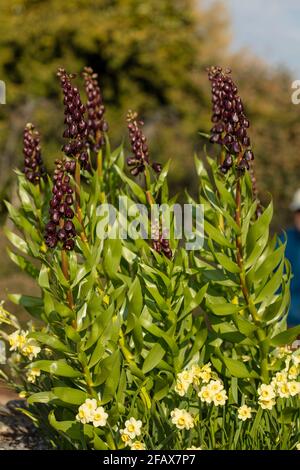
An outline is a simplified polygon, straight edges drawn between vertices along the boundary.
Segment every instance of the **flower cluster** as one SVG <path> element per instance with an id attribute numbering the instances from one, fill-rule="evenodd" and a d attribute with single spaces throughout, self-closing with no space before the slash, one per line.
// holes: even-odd
<path id="1" fill-rule="evenodd" d="M 281 371 L 277 372 L 272 379 L 270 384 L 262 384 L 258 389 L 259 399 L 259 403 L 262 408 L 271 410 L 276 403 L 276 397 L 283 398 L 288 398 L 298 396 L 300 396 L 300 383 L 298 379 L 300 372 L 300 355 L 296 353 L 297 354 L 290 354 L 285 362 L 285 368 Z"/>
<path id="2" fill-rule="evenodd" d="M 172 249 L 171 251 L 169 240 L 166 238 L 167 236 L 163 231 L 160 226 L 159 222 L 158 222 L 153 225 L 151 233 L 152 233 L 152 242 L 153 248 L 156 252 L 164 254 L 168 259 L 172 259 Z"/>
<path id="3" fill-rule="evenodd" d="M 68 251 L 73 250 L 75 245 L 74 238 L 76 234 L 75 227 L 71 219 L 74 217 L 74 212 L 72 208 L 74 201 L 73 189 L 70 183 L 70 177 L 68 173 L 72 173 L 75 169 L 75 161 L 63 161 L 57 160 L 53 179 L 54 183 L 52 191 L 53 195 L 50 204 L 49 215 L 50 213 L 50 221 L 47 223 L 45 231 L 45 240 L 48 247 L 55 248 L 60 240 L 63 244 L 63 248 Z"/>
<path id="4" fill-rule="evenodd" d="M 143 172 L 144 172 L 146 165 L 149 165 L 149 151 L 148 147 L 147 140 L 141 129 L 144 125 L 144 121 L 139 121 L 137 113 L 129 110 L 127 116 L 127 120 L 128 124 L 129 134 L 133 156 L 127 159 L 127 163 L 130 168 L 130 173 L 134 176 L 136 176 Z M 158 162 L 153 162 L 152 167 L 156 173 L 161 173 L 161 166 Z"/>
<path id="5" fill-rule="evenodd" d="M 18 351 L 24 356 L 28 358 L 29 360 L 33 360 L 39 353 L 41 349 L 36 341 L 32 338 L 28 338 L 28 331 L 17 330 L 8 336 L 10 347 L 10 351 Z"/>
<path id="6" fill-rule="evenodd" d="M 108 415 L 102 406 L 98 407 L 96 399 L 86 399 L 84 403 L 78 408 L 78 413 L 75 419 L 83 424 L 92 423 L 94 427 L 102 427 L 106 426 Z"/>
<path id="7" fill-rule="evenodd" d="M 223 72 L 222 67 L 210 67 L 208 70 L 208 77 L 211 82 L 213 111 L 212 118 L 213 126 L 211 130 L 210 142 L 219 144 L 225 147 L 227 151 L 223 162 L 220 169 L 224 174 L 236 163 L 237 169 L 240 171 L 248 170 L 250 161 L 254 158 L 253 153 L 250 147 L 250 140 L 247 131 L 249 127 L 249 121 L 245 115 L 242 101 L 238 94 L 238 90 L 230 75 L 231 71 L 228 69 Z"/>
<path id="8" fill-rule="evenodd" d="M 125 421 L 125 425 L 124 429 L 120 429 L 120 431 L 121 439 L 125 446 L 129 446 L 132 450 L 145 450 L 145 446 L 141 441 L 137 440 L 133 441 L 135 438 L 141 435 L 142 422 L 141 420 L 137 420 L 133 417 L 130 417 L 129 419 Z"/>
<path id="9" fill-rule="evenodd" d="M 27 180 L 34 184 L 38 184 L 41 178 L 45 178 L 46 174 L 46 170 L 43 164 L 41 155 L 40 138 L 39 134 L 31 123 L 28 123 L 25 127 L 23 135 L 23 143 L 24 165 L 24 173 Z"/>
<path id="10" fill-rule="evenodd" d="M 87 141 L 88 145 L 93 151 L 97 152 L 105 143 L 103 133 L 108 131 L 108 123 L 104 118 L 105 108 L 103 104 L 102 96 L 98 81 L 98 76 L 91 68 L 87 67 L 84 70 L 83 74 L 87 99 L 86 107 L 88 116 L 87 119 L 87 132 L 88 130 Z"/>
<path id="11" fill-rule="evenodd" d="M 86 151 L 86 143 L 88 130 L 87 129 L 87 124 L 85 120 L 85 106 L 82 104 L 78 88 L 73 86 L 71 81 L 75 76 L 67 73 L 64 69 L 59 68 L 57 74 L 60 80 L 64 98 L 65 112 L 64 110 L 66 128 L 63 134 L 64 138 L 68 139 L 68 143 L 63 146 L 63 151 L 67 156 L 74 157 L 79 160 L 81 167 L 88 170 L 90 166 L 89 164 L 88 155 Z"/>

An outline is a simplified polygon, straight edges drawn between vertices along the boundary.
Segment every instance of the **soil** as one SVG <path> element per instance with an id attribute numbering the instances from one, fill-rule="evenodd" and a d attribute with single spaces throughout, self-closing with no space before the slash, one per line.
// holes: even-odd
<path id="1" fill-rule="evenodd" d="M 0 405 L 0 450 L 46 450 L 48 447 L 40 436 L 37 428 L 35 428 L 30 419 L 20 412 L 17 408 L 26 408 L 26 403 L 22 400 L 11 400 L 5 405 Z"/>

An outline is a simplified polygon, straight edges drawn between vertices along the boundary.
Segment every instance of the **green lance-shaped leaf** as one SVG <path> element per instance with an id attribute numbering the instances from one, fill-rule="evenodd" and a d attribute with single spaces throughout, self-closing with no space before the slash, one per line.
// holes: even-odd
<path id="1" fill-rule="evenodd" d="M 125 175 L 124 173 L 118 166 L 114 165 L 114 168 L 119 176 L 129 187 L 132 192 L 136 197 L 142 204 L 146 204 L 146 198 L 145 193 L 141 187 L 136 183 Z"/>
<path id="2" fill-rule="evenodd" d="M 149 351 L 145 359 L 142 369 L 142 371 L 144 374 L 154 369 L 162 359 L 165 355 L 165 351 L 163 347 L 158 343 L 156 343 L 153 348 Z"/>
<path id="3" fill-rule="evenodd" d="M 21 305 L 34 317 L 40 319 L 43 313 L 43 308 L 44 306 L 43 299 L 36 297 L 18 294 L 9 294 L 8 297 L 12 302 L 16 304 Z"/>
<path id="4" fill-rule="evenodd" d="M 76 370 L 72 367 L 64 360 L 60 360 L 53 361 L 49 360 L 42 360 L 36 361 L 31 364 L 31 367 L 36 368 L 49 373 L 52 375 L 75 378 L 82 376 L 82 373 Z"/>
<path id="5" fill-rule="evenodd" d="M 300 334 L 300 325 L 290 328 L 282 332 L 270 339 L 271 345 L 278 347 L 276 346 L 290 345 Z"/>
<path id="6" fill-rule="evenodd" d="M 58 399 L 52 391 L 45 391 L 43 392 L 39 392 L 31 395 L 27 400 L 28 404 L 30 405 L 36 403 L 48 403 L 56 399 Z"/>
<path id="7" fill-rule="evenodd" d="M 72 351 L 68 346 L 63 343 L 57 338 L 50 333 L 32 332 L 29 336 L 35 339 L 39 342 L 48 346 L 49 348 L 63 352 L 72 352 Z"/>
<path id="8" fill-rule="evenodd" d="M 54 387 L 52 390 L 54 395 L 59 399 L 64 402 L 73 405 L 80 405 L 85 402 L 85 401 L 87 397 L 87 393 L 81 390 L 72 388 L 70 387 Z"/>
<path id="9" fill-rule="evenodd" d="M 57 421 L 53 409 L 49 414 L 48 419 L 51 426 L 58 431 L 63 433 L 65 434 L 72 439 L 76 440 L 80 440 L 82 435 L 81 430 L 81 426 L 79 422 L 75 421 Z"/>

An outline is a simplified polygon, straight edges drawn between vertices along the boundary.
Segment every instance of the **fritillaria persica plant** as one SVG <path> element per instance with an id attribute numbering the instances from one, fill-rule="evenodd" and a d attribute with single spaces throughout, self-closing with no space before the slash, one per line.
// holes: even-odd
<path id="1" fill-rule="evenodd" d="M 134 237 L 116 238 L 97 236 L 100 206 L 107 202 L 117 208 L 118 196 L 126 200 L 132 218 L 137 204 L 150 208 L 155 204 L 164 204 L 172 209 L 177 199 L 169 196 L 167 177 L 169 167 L 151 161 L 151 146 L 147 141 L 142 122 L 131 110 L 127 117 L 131 154 L 121 146 L 111 149 L 103 99 L 97 76 L 89 67 L 83 71 L 84 99 L 74 81 L 76 77 L 59 68 L 58 75 L 62 90 L 65 116 L 64 144 L 61 156 L 57 150 L 54 173 L 47 175 L 43 165 L 40 138 L 30 123 L 24 130 L 24 170 L 17 170 L 19 204 L 15 207 L 7 203 L 8 213 L 17 230 L 6 232 L 11 246 L 8 251 L 11 259 L 40 286 L 40 295 L 34 297 L 11 292 L 10 300 L 24 307 L 31 319 L 26 325 L 0 305 L 1 336 L 6 345 L 7 361 L 0 374 L 27 400 L 23 410 L 40 429 L 49 444 L 59 449 L 269 449 L 299 449 L 300 415 L 300 356 L 294 342 L 300 332 L 300 326 L 287 330 L 286 317 L 289 305 L 290 266 L 284 257 L 285 243 L 268 233 L 272 215 L 272 202 L 264 209 L 258 201 L 254 184 L 253 154 L 249 136 L 249 121 L 229 70 L 213 67 L 207 72 L 212 88 L 212 128 L 209 137 L 214 158 L 206 155 L 205 163 L 196 155 L 195 166 L 199 181 L 198 201 L 186 193 L 186 201 L 195 208 L 201 203 L 204 208 L 204 243 L 200 250 L 189 251 L 174 235 L 174 230 L 164 233 L 161 214 L 155 220 L 152 240 Z M 195 217 L 194 232 L 198 231 Z"/>

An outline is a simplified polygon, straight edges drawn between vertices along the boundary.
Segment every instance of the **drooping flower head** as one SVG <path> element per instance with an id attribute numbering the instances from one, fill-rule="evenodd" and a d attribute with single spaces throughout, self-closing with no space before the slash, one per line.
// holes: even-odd
<path id="1" fill-rule="evenodd" d="M 46 173 L 45 167 L 44 167 L 41 155 L 40 138 L 39 134 L 31 123 L 27 123 L 25 127 L 23 135 L 23 142 L 24 164 L 24 173 L 27 180 L 34 184 L 38 184 L 40 181 L 40 179 L 45 177 Z"/>
<path id="2" fill-rule="evenodd" d="M 86 151 L 87 129 L 87 125 L 85 119 L 85 107 L 82 103 L 78 88 L 72 85 L 72 80 L 76 75 L 69 74 L 62 68 L 58 69 L 57 76 L 59 77 L 64 97 L 64 101 L 65 111 L 64 110 L 66 128 L 63 135 L 68 141 L 63 147 L 63 152 L 68 156 L 73 157 L 78 159 L 82 168 L 89 169 L 88 155 Z"/>
<path id="3" fill-rule="evenodd" d="M 96 152 L 103 146 L 105 142 L 103 133 L 108 131 L 108 123 L 104 118 L 105 108 L 100 87 L 98 81 L 98 76 L 90 67 L 86 67 L 83 72 L 83 76 L 85 83 L 85 87 L 87 98 L 86 108 L 88 116 L 87 119 L 87 129 L 88 133 L 87 138 L 87 144 L 92 150 Z"/>
<path id="4" fill-rule="evenodd" d="M 220 168 L 224 174 L 234 165 L 241 172 L 249 169 L 249 162 L 253 160 L 254 156 L 250 146 L 250 139 L 248 135 L 249 121 L 245 115 L 242 101 L 238 93 L 238 89 L 230 75 L 231 71 L 227 68 L 224 72 L 221 67 L 210 67 L 208 70 L 208 77 L 211 83 L 212 97 L 212 118 L 213 126 L 211 130 L 210 142 L 224 146 L 226 150 L 225 158 Z"/>
<path id="5" fill-rule="evenodd" d="M 68 173 L 74 173 L 75 169 L 75 161 L 56 160 L 56 167 L 53 178 L 54 183 L 52 191 L 53 195 L 50 204 L 49 215 L 50 213 L 50 221 L 47 223 L 45 233 L 45 239 L 46 243 L 49 248 L 55 248 L 59 242 L 61 242 L 65 250 L 70 251 L 75 247 L 74 239 L 76 232 L 75 227 L 72 221 L 74 214 L 73 206 L 74 202 L 74 190 L 70 183 L 72 182 Z"/>
<path id="6" fill-rule="evenodd" d="M 144 125 L 144 121 L 138 120 L 138 114 L 129 110 L 127 114 L 127 118 L 129 134 L 133 156 L 127 159 L 127 163 L 130 168 L 130 172 L 134 177 L 144 172 L 146 165 L 149 165 L 149 150 L 146 137 L 141 130 Z M 160 173 L 161 169 L 161 165 L 156 162 L 152 162 L 152 168 L 156 171 L 154 172 Z"/>

